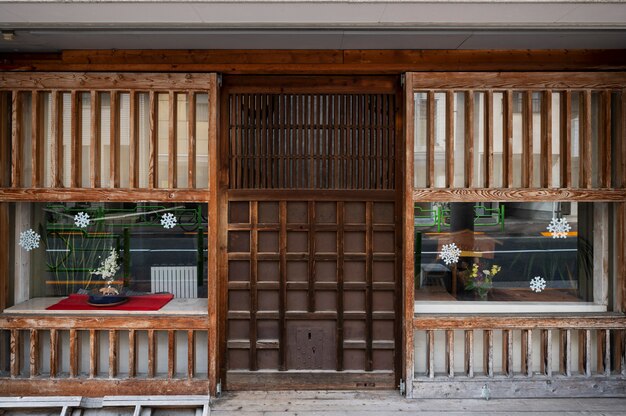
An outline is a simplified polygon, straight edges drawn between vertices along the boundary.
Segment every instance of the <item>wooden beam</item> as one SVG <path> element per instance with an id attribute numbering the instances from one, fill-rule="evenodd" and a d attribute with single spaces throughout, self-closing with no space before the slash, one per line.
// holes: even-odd
<path id="1" fill-rule="evenodd" d="M 464 175 L 465 177 L 464 186 L 468 188 L 475 186 L 474 181 L 474 104 L 474 91 L 470 90 L 465 92 L 465 116 L 464 125 L 465 147 L 465 154 Z"/>
<path id="2" fill-rule="evenodd" d="M 560 168 L 561 184 L 559 185 L 563 188 L 568 188 L 572 187 L 571 169 L 572 154 L 571 139 L 571 119 L 572 115 L 571 100 L 571 91 L 561 91 L 560 112 L 560 155 L 561 159 Z"/>
<path id="3" fill-rule="evenodd" d="M 585 90 L 579 93 L 579 119 L 580 155 L 579 188 L 591 188 L 593 183 L 592 160 L 592 105 L 591 90 Z"/>
<path id="4" fill-rule="evenodd" d="M 603 90 L 599 96 L 599 111 L 598 144 L 599 155 L 598 153 L 599 186 L 605 188 L 610 188 L 612 185 L 612 144 L 611 97 L 611 90 Z"/>
<path id="5" fill-rule="evenodd" d="M 505 188 L 509 188 L 513 186 L 513 116 L 512 110 L 513 102 L 513 94 L 511 90 L 506 90 L 503 94 L 503 100 L 502 104 L 503 110 L 502 118 L 503 134 L 503 148 L 502 175 L 503 173 L 502 186 Z"/>
<path id="6" fill-rule="evenodd" d="M 427 108 L 426 115 L 427 119 L 426 146 L 426 152 L 427 164 L 426 162 L 427 178 L 426 187 L 431 188 L 435 188 L 435 173 L 434 175 L 435 152 L 435 95 L 433 90 L 427 92 Z M 406 123 L 409 123 L 409 116 L 411 119 L 415 116 L 406 114 Z M 408 100 L 405 96 L 405 106 L 408 106 Z M 414 124 L 413 120 L 410 124 Z"/>
<path id="7" fill-rule="evenodd" d="M 97 202 L 124 202 L 133 201 L 138 202 L 142 201 L 151 202 L 204 202 L 211 197 L 211 193 L 202 189 L 187 190 L 189 189 L 124 189 L 120 188 L 116 189 L 92 189 L 88 188 L 66 189 L 24 188 L 20 189 L 4 188 L 0 188 L 0 198 L 4 201 L 30 201 L 35 202 L 40 201 L 44 202 L 48 201 Z"/>
<path id="8" fill-rule="evenodd" d="M 541 110 L 541 155 L 540 186 L 544 188 L 548 188 L 552 187 L 552 90 L 547 90 L 542 93 Z"/>
<path id="9" fill-rule="evenodd" d="M 139 188 L 139 183 L 139 116 L 138 93 L 132 90 L 129 94 L 129 188 Z"/>
<path id="10" fill-rule="evenodd" d="M 493 118 L 493 107 L 494 103 L 493 98 L 493 91 L 490 90 L 485 92 L 485 108 L 484 106 L 485 114 L 484 126 L 485 132 L 485 145 L 484 149 L 485 167 L 484 165 L 485 173 L 484 187 L 491 188 L 493 185 L 494 172 L 493 167 L 493 125 L 494 127 Z"/>
<path id="11" fill-rule="evenodd" d="M 22 116 L 23 112 L 22 103 L 22 92 L 13 89 L 12 94 L 12 111 L 11 116 L 12 136 L 11 155 L 12 153 L 11 174 L 11 187 L 18 188 L 22 186 L 22 163 L 23 165 L 22 156 L 23 141 L 22 134 Z"/>
<path id="12" fill-rule="evenodd" d="M 159 176 L 158 172 L 159 168 L 158 155 L 158 95 L 153 91 L 149 91 L 149 157 L 148 188 L 159 188 Z"/>
<path id="13" fill-rule="evenodd" d="M 583 189 L 573 188 L 569 189 L 555 188 L 546 189 L 542 188 L 529 189 L 513 188 L 506 189 L 502 188 L 448 189 L 438 189 L 422 188 L 413 190 L 413 200 L 423 202 L 491 202 L 498 201 L 502 202 L 511 201 L 583 201 L 606 202 L 619 202 L 626 201 L 626 189 Z"/>
<path id="14" fill-rule="evenodd" d="M 44 147 L 42 131 L 43 123 L 42 105 L 41 100 L 42 95 L 40 91 L 33 91 L 31 101 L 31 149 L 32 187 L 40 187 L 44 185 L 44 168 L 43 164 L 44 160 Z"/>
<path id="15" fill-rule="evenodd" d="M 144 316 L 141 320 L 129 320 L 128 316 L 118 315 L 107 316 L 106 320 L 96 316 L 80 315 L 74 316 L 44 315 L 29 315 L 25 316 L 17 314 L 13 315 L 6 313 L 0 316 L 0 326 L 4 329 L 19 329 L 44 328 L 55 331 L 72 329 L 81 330 L 111 330 L 115 329 L 156 330 L 206 330 L 209 320 L 204 316 L 183 315 L 169 316 L 165 318 Z"/>
<path id="16" fill-rule="evenodd" d="M 0 187 L 6 187 L 10 185 L 11 177 L 11 164 L 12 158 L 11 153 L 12 134 L 11 123 L 12 113 L 11 109 L 12 95 L 10 92 L 0 92 Z"/>
<path id="17" fill-rule="evenodd" d="M 196 94 L 192 91 L 187 93 L 187 102 L 188 108 L 187 112 L 188 132 L 188 188 L 196 188 L 196 153 L 197 155 L 196 146 Z"/>
<path id="18" fill-rule="evenodd" d="M 626 317 L 620 314 L 600 315 L 594 316 L 570 314 L 562 317 L 529 315 L 485 316 L 476 317 L 468 316 L 448 316 L 444 319 L 439 315 L 427 315 L 416 317 L 413 322 L 414 330 L 444 330 L 453 329 L 458 330 L 481 329 L 505 329 L 509 330 L 524 329 L 576 329 L 580 328 L 595 329 L 622 329 L 626 327 Z"/>
<path id="19" fill-rule="evenodd" d="M 446 188 L 452 188 L 455 186 L 454 179 L 454 144 L 455 140 L 454 118 L 455 114 L 454 109 L 454 93 L 451 89 L 446 91 L 445 122 L 445 139 L 446 143 L 445 158 L 445 184 Z"/>
<path id="20" fill-rule="evenodd" d="M 81 96 L 80 92 L 73 90 L 70 94 L 70 177 L 70 187 L 75 188 L 81 188 L 81 173 L 82 145 L 82 113 Z"/>
<path id="21" fill-rule="evenodd" d="M 119 93 L 116 89 L 110 92 L 110 175 L 109 186 L 112 188 L 120 188 L 120 102 Z"/>
<path id="22" fill-rule="evenodd" d="M 99 92 L 92 90 L 90 93 L 90 110 L 91 114 L 90 121 L 90 133 L 91 137 L 90 146 L 90 186 L 93 188 L 99 188 L 101 185 L 101 101 Z"/>
<path id="23" fill-rule="evenodd" d="M 523 188 L 532 188 L 533 182 L 533 159 L 534 155 L 533 146 L 533 99 L 531 91 L 526 91 L 522 93 L 522 168 L 522 179 L 521 183 Z"/>
<path id="24" fill-rule="evenodd" d="M 169 152 L 168 157 L 168 186 L 171 188 L 177 188 L 178 164 L 177 121 L 177 113 L 178 115 L 177 106 L 178 106 L 177 95 L 174 91 L 170 91 L 168 95 L 169 107 L 168 141 L 169 145 L 168 148 Z"/>

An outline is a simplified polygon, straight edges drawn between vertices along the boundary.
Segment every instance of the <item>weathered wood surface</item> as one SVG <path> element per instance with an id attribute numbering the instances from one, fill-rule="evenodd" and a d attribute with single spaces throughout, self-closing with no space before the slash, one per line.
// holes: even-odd
<path id="1" fill-rule="evenodd" d="M 209 193 L 207 190 L 177 189 L 128 189 L 118 188 L 114 189 L 110 188 L 90 189 L 86 188 L 66 189 L 48 189 L 24 188 L 18 189 L 4 188 L 0 190 L 0 199 L 4 201 L 48 201 L 97 202 L 101 201 L 110 202 L 146 201 L 155 202 L 179 201 L 194 202 L 203 202 L 209 199 Z"/>
<path id="2" fill-rule="evenodd" d="M 101 330 L 126 329 L 145 330 L 149 329 L 156 330 L 206 330 L 208 322 L 207 318 L 194 316 L 178 316 L 156 317 L 143 316 L 139 319 L 135 316 L 81 316 L 77 317 L 71 316 L 18 316 L 6 314 L 0 316 L 0 327 L 6 329 L 29 329 L 33 328 L 44 329 L 69 330 L 69 329 L 84 330 L 96 329 Z"/>
<path id="3" fill-rule="evenodd" d="M 431 315 L 421 315 L 413 319 L 414 329 L 427 331 L 436 330 L 462 329 L 466 330 L 473 329 L 519 329 L 523 330 L 536 329 L 577 329 L 581 328 L 592 329 L 626 329 L 626 317 L 620 314 L 608 314 L 606 315 L 562 315 L 540 316 L 536 315 L 494 316 L 483 315 L 479 316 L 451 316 Z"/>
<path id="4" fill-rule="evenodd" d="M 465 189 L 461 188 L 455 189 L 437 189 L 419 188 L 413 190 L 413 201 L 428 202 L 460 202 L 471 201 L 475 202 L 516 201 L 580 201 L 609 202 L 621 202 L 626 201 L 626 189 L 579 189 L 575 188 L 563 189 L 555 188 L 551 189 L 541 188 L 525 189 L 521 188 L 485 188 Z"/>

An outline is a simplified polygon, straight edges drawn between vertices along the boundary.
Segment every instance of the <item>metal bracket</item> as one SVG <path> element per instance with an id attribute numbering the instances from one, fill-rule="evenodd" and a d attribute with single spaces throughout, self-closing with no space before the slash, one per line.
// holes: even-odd
<path id="1" fill-rule="evenodd" d="M 406 384 L 404 380 L 402 379 L 400 379 L 399 387 L 400 393 L 403 397 L 406 393 Z"/>
<path id="2" fill-rule="evenodd" d="M 217 384 L 216 387 L 216 397 L 221 397 L 222 389 L 221 379 L 220 379 Z"/>
<path id="3" fill-rule="evenodd" d="M 490 398 L 490 390 L 487 384 L 484 384 L 481 390 L 481 397 L 485 399 L 485 400 L 489 400 Z"/>

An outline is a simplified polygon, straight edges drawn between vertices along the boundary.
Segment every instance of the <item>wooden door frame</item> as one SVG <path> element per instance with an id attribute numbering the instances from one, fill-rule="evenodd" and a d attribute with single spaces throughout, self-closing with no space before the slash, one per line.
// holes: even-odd
<path id="1" fill-rule="evenodd" d="M 402 218 L 406 210 L 407 200 L 412 201 L 412 194 L 407 192 L 406 180 L 403 173 L 405 161 L 404 99 L 405 95 L 401 86 L 401 79 L 398 75 L 384 76 L 373 75 L 345 76 L 299 76 L 289 75 L 279 76 L 227 75 L 221 79 L 219 95 L 219 115 L 217 157 L 218 182 L 217 187 L 218 232 L 217 315 L 216 371 L 216 379 L 222 383 L 226 381 L 227 363 L 228 267 L 227 241 L 229 186 L 228 134 L 229 128 L 228 95 L 234 92 L 259 93 L 361 93 L 391 93 L 396 95 L 395 122 L 396 139 L 395 156 L 395 216 Z M 412 248 L 403 247 L 406 240 L 403 230 L 406 220 L 396 220 L 396 250 L 398 254 L 395 269 L 396 274 L 394 335 L 396 344 L 394 362 L 395 385 L 398 386 L 401 379 L 407 380 L 406 366 L 407 347 L 409 340 L 412 349 L 412 333 L 408 338 L 404 327 L 412 325 L 413 304 L 411 291 L 411 301 L 407 303 L 406 287 L 412 288 L 412 277 L 410 284 L 404 284 L 407 252 L 412 255 Z M 406 319 L 409 310 L 411 319 Z"/>

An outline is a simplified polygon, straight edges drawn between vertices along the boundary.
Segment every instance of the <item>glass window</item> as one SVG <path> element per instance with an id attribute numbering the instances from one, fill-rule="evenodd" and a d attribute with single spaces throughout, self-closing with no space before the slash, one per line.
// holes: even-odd
<path id="1" fill-rule="evenodd" d="M 13 248 L 16 259 L 14 271 L 15 303 L 36 297 L 65 296 L 75 293 L 94 292 L 111 282 L 115 288 L 131 294 L 144 293 L 169 292 L 180 298 L 199 298 L 207 296 L 207 208 L 206 204 L 184 203 L 22 203 L 13 205 L 15 241 Z M 114 253 L 116 266 L 114 275 L 108 279 L 97 272 Z"/>
<path id="2" fill-rule="evenodd" d="M 594 219 L 596 225 L 607 219 L 594 214 L 594 203 L 560 203 L 544 202 L 522 203 L 471 203 L 415 203 L 415 280 L 417 301 L 483 301 L 506 302 L 594 302 L 594 261 L 602 260 L 594 257 L 594 239 L 603 238 L 598 232 L 594 236 Z M 608 227 L 598 227 L 599 232 Z"/>

